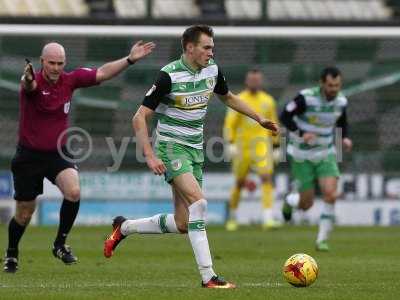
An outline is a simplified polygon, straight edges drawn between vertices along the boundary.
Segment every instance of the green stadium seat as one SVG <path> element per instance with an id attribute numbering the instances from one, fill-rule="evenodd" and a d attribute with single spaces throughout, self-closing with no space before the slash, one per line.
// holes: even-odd
<path id="1" fill-rule="evenodd" d="M 107 61 L 111 61 L 126 56 L 130 50 L 130 46 L 129 41 L 125 38 L 108 38 L 101 37 L 97 38 L 89 38 L 87 41 L 87 54 L 86 59 L 89 61 L 97 61 L 103 63 Z"/>
<path id="2" fill-rule="evenodd" d="M 290 78 L 289 80 L 291 84 L 301 85 L 310 84 L 315 84 L 318 82 L 320 74 L 321 71 L 324 66 L 323 65 L 309 64 L 295 64 L 297 65 L 292 65 L 291 71 Z"/>
<path id="3" fill-rule="evenodd" d="M 119 86 L 111 86 L 108 84 L 103 85 L 89 88 L 87 89 L 80 89 L 80 93 L 82 96 L 100 99 L 115 101 L 120 101 L 121 99 L 121 94 L 122 88 Z"/>
<path id="4" fill-rule="evenodd" d="M 75 118 L 74 125 L 82 128 L 88 131 L 90 135 L 97 136 L 110 136 L 112 132 L 112 127 L 114 116 L 113 111 L 106 109 L 96 108 L 83 106 L 79 106 L 74 113 Z"/>
<path id="5" fill-rule="evenodd" d="M 350 40 L 348 39 L 338 40 L 338 46 L 336 60 L 339 61 L 374 61 L 375 59 L 378 46 L 378 42 L 376 40 L 358 39 L 354 39 Z"/>
<path id="6" fill-rule="evenodd" d="M 150 85 L 153 83 L 157 76 L 160 69 L 160 66 L 152 67 L 147 67 L 139 65 L 135 67 L 127 70 L 126 71 L 123 76 L 124 76 L 124 80 L 126 84 L 130 85 L 135 84 L 135 85 L 140 84 Z"/>
<path id="7" fill-rule="evenodd" d="M 393 73 L 399 72 L 400 68 L 400 60 L 395 60 L 391 59 L 393 60 L 386 60 L 374 63 L 371 67 L 368 73 L 369 77 L 375 77 L 392 74 Z"/>
<path id="8" fill-rule="evenodd" d="M 45 42 L 45 38 L 41 37 L 27 36 L 3 36 L 1 44 L 1 51 L 2 55 L 11 55 L 13 56 L 18 55 L 29 58 L 33 59 L 38 58 L 41 54 L 41 50 Z"/>
<path id="9" fill-rule="evenodd" d="M 285 40 L 267 40 L 256 40 L 256 52 L 255 63 L 275 63 L 290 62 L 293 60 L 294 54 L 296 50 L 296 44 L 293 42 Z"/>

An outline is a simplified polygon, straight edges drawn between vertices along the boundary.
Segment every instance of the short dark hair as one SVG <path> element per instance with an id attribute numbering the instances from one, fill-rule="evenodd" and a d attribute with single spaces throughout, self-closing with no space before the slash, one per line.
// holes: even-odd
<path id="1" fill-rule="evenodd" d="M 205 34 L 213 39 L 214 35 L 213 29 L 210 26 L 206 25 L 192 25 L 185 30 L 182 36 L 181 42 L 183 51 L 185 51 L 188 43 L 192 43 L 197 44 L 199 40 L 201 34 Z"/>
<path id="2" fill-rule="evenodd" d="M 260 68 L 256 67 L 251 67 L 253 68 L 248 69 L 247 74 L 252 73 L 259 73 L 263 74 L 263 72 Z"/>
<path id="3" fill-rule="evenodd" d="M 328 75 L 332 76 L 334 78 L 341 76 L 341 72 L 337 67 L 331 66 L 323 69 L 321 73 L 320 78 L 322 82 L 325 82 Z"/>

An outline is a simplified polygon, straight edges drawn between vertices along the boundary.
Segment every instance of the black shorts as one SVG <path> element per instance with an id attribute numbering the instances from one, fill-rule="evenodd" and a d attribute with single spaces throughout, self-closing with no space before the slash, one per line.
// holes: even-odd
<path id="1" fill-rule="evenodd" d="M 13 174 L 14 190 L 15 190 L 14 199 L 18 201 L 30 201 L 35 199 L 39 195 L 43 193 L 43 181 L 45 177 L 54 184 L 58 174 L 65 169 L 70 168 L 78 169 L 74 163 L 63 158 L 57 151 L 51 152 L 33 150 L 18 144 L 15 156 L 12 160 L 11 169 Z M 73 159 L 73 157 L 64 147 L 62 150 L 66 157 Z"/>

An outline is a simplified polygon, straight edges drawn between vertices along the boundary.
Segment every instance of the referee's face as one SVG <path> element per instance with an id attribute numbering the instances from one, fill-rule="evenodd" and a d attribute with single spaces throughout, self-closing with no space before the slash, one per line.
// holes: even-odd
<path id="1" fill-rule="evenodd" d="M 46 55 L 42 56 L 41 60 L 44 73 L 46 79 L 53 83 L 56 83 L 64 69 L 65 63 L 65 55 L 63 52 L 59 51 L 53 51 L 55 52 L 46 53 Z"/>
<path id="2" fill-rule="evenodd" d="M 203 68 L 207 66 L 209 62 L 210 59 L 213 58 L 213 53 L 214 45 L 213 38 L 205 34 L 201 34 L 199 38 L 199 39 L 198 43 L 194 45 L 193 50 L 193 58 L 194 62 L 198 67 Z"/>

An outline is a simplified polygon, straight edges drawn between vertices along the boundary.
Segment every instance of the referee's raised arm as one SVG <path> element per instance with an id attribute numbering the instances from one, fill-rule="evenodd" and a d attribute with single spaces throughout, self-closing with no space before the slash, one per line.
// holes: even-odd
<path id="1" fill-rule="evenodd" d="M 143 58 L 152 52 L 155 47 L 155 43 L 151 42 L 144 43 L 143 41 L 139 41 L 134 44 L 128 56 L 127 56 L 115 61 L 109 62 L 97 69 L 96 78 L 97 83 L 99 83 L 110 79 L 116 76 L 124 70 L 129 66 L 135 63 L 139 60 Z"/>

